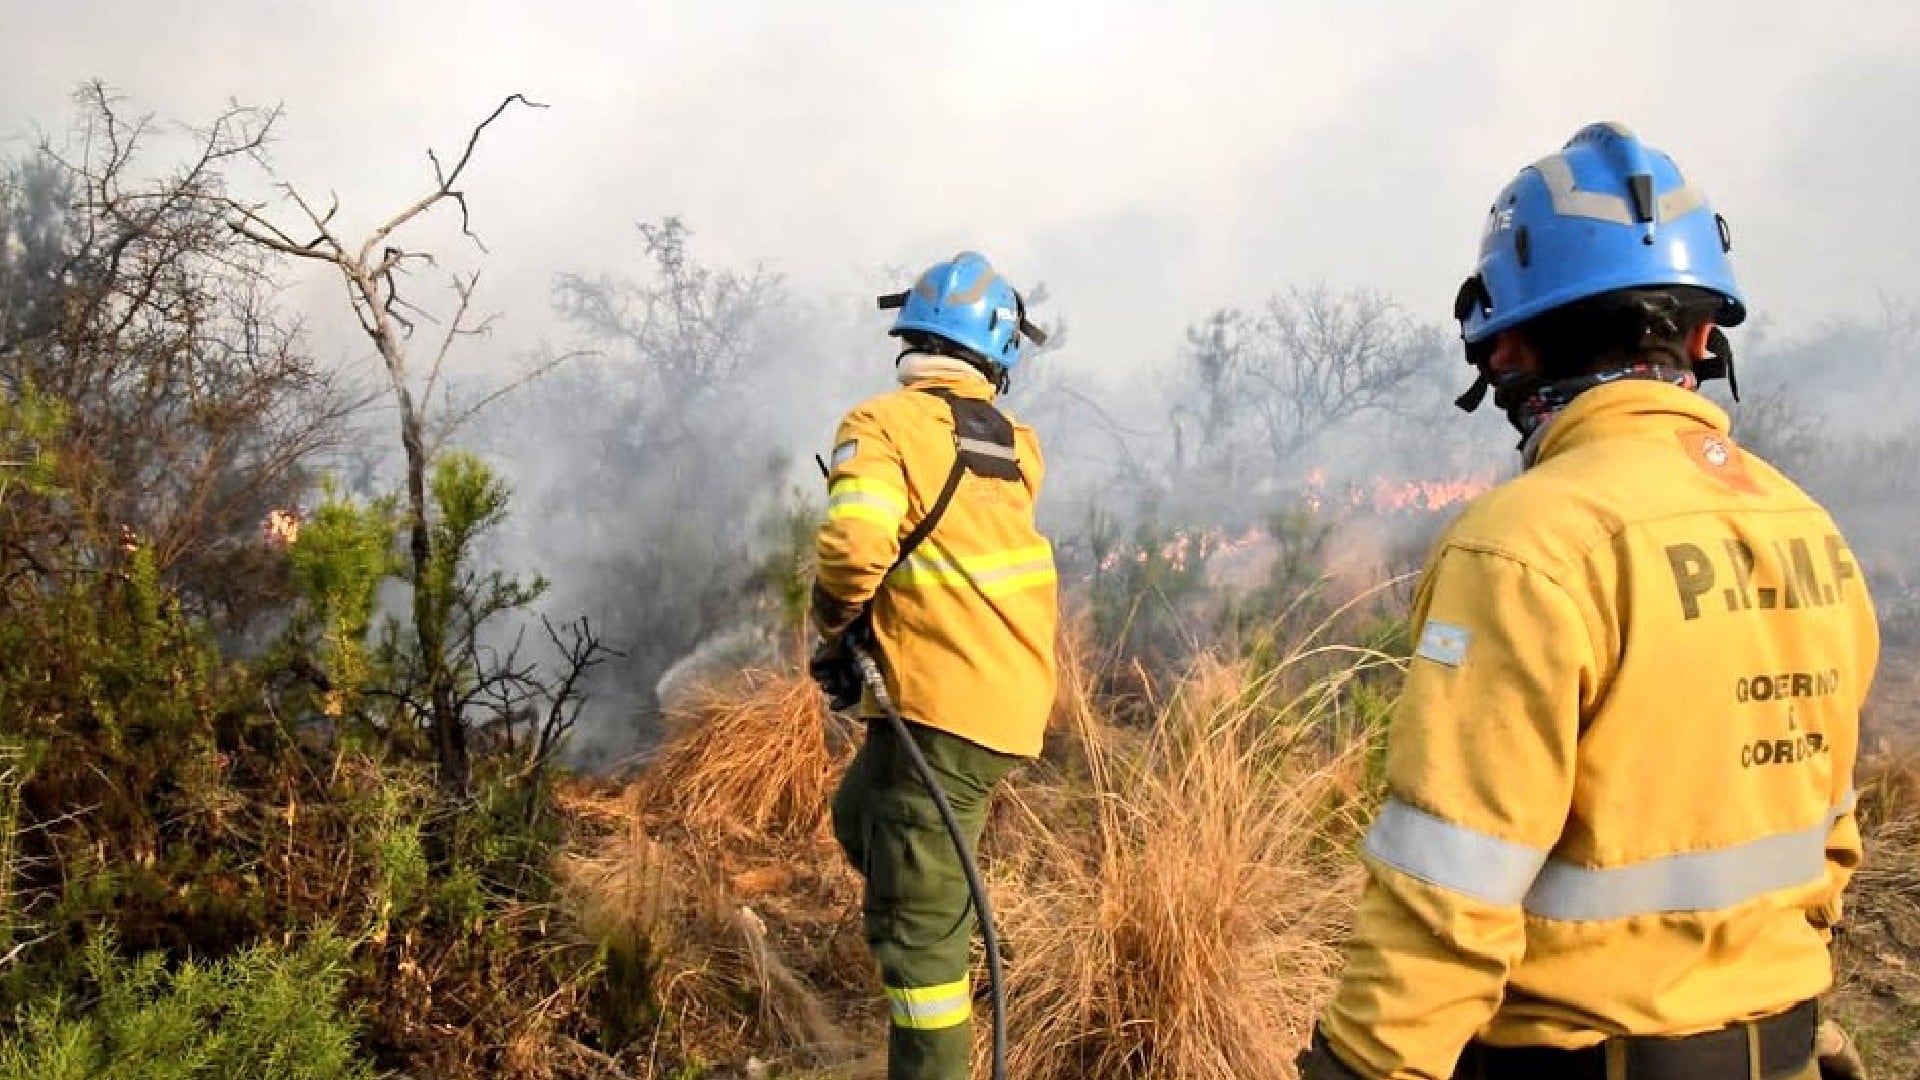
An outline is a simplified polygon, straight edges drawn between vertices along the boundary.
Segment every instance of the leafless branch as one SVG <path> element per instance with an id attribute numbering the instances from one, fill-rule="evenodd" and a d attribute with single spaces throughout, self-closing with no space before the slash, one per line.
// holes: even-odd
<path id="1" fill-rule="evenodd" d="M 237 216 L 237 220 L 229 220 L 229 229 L 255 243 L 281 253 L 298 257 L 333 262 L 338 262 L 339 252 L 337 242 L 332 252 L 321 247 L 330 235 L 323 223 L 320 235 L 304 243 L 296 240 L 262 212 L 264 208 L 256 204 L 247 204 L 229 198 L 222 200 L 225 210 Z M 325 219 L 330 221 L 332 214 L 331 210 Z M 283 184 L 282 190 L 292 190 Z"/>
<path id="2" fill-rule="evenodd" d="M 517 92 L 507 96 L 488 116 L 472 129 L 464 151 L 451 172 L 443 171 L 437 156 L 430 148 L 427 154 L 434 168 L 437 185 L 436 189 L 412 203 L 373 231 L 361 249 L 359 260 L 364 266 L 373 250 L 383 246 L 390 235 L 444 199 L 453 198 L 461 208 L 463 234 L 479 242 L 471 230 L 468 209 L 463 192 L 457 191 L 454 187 L 468 165 L 484 131 L 516 102 L 531 108 L 547 109 L 545 104 L 534 102 Z"/>
<path id="3" fill-rule="evenodd" d="M 430 266 L 436 266 L 437 262 L 431 253 L 421 252 L 409 252 L 397 247 L 390 246 L 383 250 L 381 262 L 375 267 L 373 272 L 376 277 L 385 277 L 391 272 L 402 267 L 407 260 L 419 260 Z"/>
<path id="4" fill-rule="evenodd" d="M 542 362 L 512 381 L 488 393 L 472 405 L 451 418 L 441 422 L 433 444 L 436 448 L 468 422 L 492 404 L 570 361 L 598 354 L 588 350 L 573 350 Z"/>
<path id="5" fill-rule="evenodd" d="M 394 270 L 390 264 L 384 273 L 378 275 L 378 279 L 385 284 L 385 296 L 380 308 L 384 316 L 399 326 L 404 337 L 411 337 L 416 325 L 407 315 L 402 314 L 403 309 L 414 311 L 419 310 L 402 301 L 394 274 Z M 395 358 L 387 356 L 390 366 Z"/>
<path id="6" fill-rule="evenodd" d="M 514 92 L 471 129 L 459 158 L 449 170 L 433 150 L 428 150 L 435 185 L 377 225 L 352 249 L 332 231 L 339 206 L 335 197 L 323 212 L 289 184 L 281 187 L 317 235 L 305 244 L 267 220 L 259 208 L 225 201 L 231 227 L 244 238 L 272 252 L 332 263 L 340 272 L 350 306 L 383 363 L 400 422 L 400 441 L 406 460 L 407 530 L 409 555 L 415 582 L 425 582 L 435 553 L 429 520 L 431 509 L 427 473 L 438 448 L 428 437 L 428 415 L 447 358 L 456 339 L 487 333 L 492 319 L 474 324 L 470 317 L 476 278 L 453 278 L 458 305 L 431 361 L 422 396 L 415 398 L 416 366 L 408 348 L 417 324 L 438 322 L 431 313 L 405 298 L 402 279 L 410 262 L 435 263 L 430 253 L 407 250 L 397 234 L 442 201 L 451 200 L 460 207 L 462 233 L 485 250 L 472 230 L 466 195 L 459 185 L 485 131 L 516 103 L 533 109 L 547 107 Z M 424 684 L 420 689 L 444 784 L 456 792 L 464 791 L 469 778 L 464 710 L 474 700 L 472 693 L 504 695 L 503 702 L 522 692 L 533 672 L 482 654 L 472 638 L 474 627 L 500 609 L 449 613 L 437 606 L 426 588 L 414 589 L 412 623 Z M 456 668 L 466 662 L 483 674 L 466 695 L 456 689 Z M 449 431 L 490 402 L 527 380 L 523 379 L 491 395 L 447 426 Z M 490 596 L 502 596 L 496 583 Z"/>
<path id="7" fill-rule="evenodd" d="M 543 616 L 542 623 L 553 645 L 562 655 L 565 671 L 558 684 L 550 691 L 548 708 L 536 736 L 530 743 L 530 750 L 523 775 L 532 777 L 544 769 L 574 726 L 584 701 L 579 688 L 581 680 L 589 670 L 611 658 L 623 656 L 622 652 L 606 645 L 594 631 L 587 617 L 583 616 L 570 623 L 565 639 L 552 622 Z"/>
<path id="8" fill-rule="evenodd" d="M 472 329 L 465 328 L 465 321 L 481 275 L 476 271 L 463 280 L 459 275 L 452 276 L 451 285 L 458 299 L 457 306 L 430 366 L 422 397 L 423 402 L 430 403 L 446 359 L 456 339 L 463 336 L 485 336 L 494 321 L 491 317 Z"/>

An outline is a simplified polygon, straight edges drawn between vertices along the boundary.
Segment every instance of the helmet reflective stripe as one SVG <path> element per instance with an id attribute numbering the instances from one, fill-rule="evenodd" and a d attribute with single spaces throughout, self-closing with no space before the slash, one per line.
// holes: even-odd
<path id="1" fill-rule="evenodd" d="M 1572 168 L 1563 154 L 1557 153 L 1535 163 L 1533 167 L 1545 180 L 1554 210 L 1563 217 L 1585 217 L 1626 225 L 1639 225 L 1629 198 L 1604 192 L 1584 191 L 1577 187 Z M 1669 222 L 1706 205 L 1703 196 L 1682 176 L 1684 187 L 1660 195 L 1656 202 L 1656 221 Z"/>
<path id="2" fill-rule="evenodd" d="M 1477 302 L 1459 305 L 1463 339 L 1472 344 L 1562 305 L 1623 288 L 1692 285 L 1718 292 L 1726 302 L 1715 321 L 1726 327 L 1742 321 L 1745 311 L 1728 254 L 1730 245 L 1723 221 L 1669 155 L 1647 146 L 1620 124 L 1595 124 L 1582 129 L 1559 151 L 1522 170 L 1494 201 L 1482 239 L 1479 264 L 1467 290 Z"/>
<path id="3" fill-rule="evenodd" d="M 978 303 L 986 294 L 987 288 L 1001 281 L 998 273 L 989 269 L 976 279 L 974 284 L 962 291 L 951 293 L 944 299 L 946 303 L 954 305 L 969 305 Z M 937 287 L 931 286 L 928 278 L 923 277 L 921 285 L 928 290 L 924 295 L 931 300 L 938 300 Z"/>

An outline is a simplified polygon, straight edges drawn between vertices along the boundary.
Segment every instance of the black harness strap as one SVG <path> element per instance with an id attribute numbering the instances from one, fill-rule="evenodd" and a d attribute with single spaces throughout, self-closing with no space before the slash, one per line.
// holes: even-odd
<path id="1" fill-rule="evenodd" d="M 906 563 L 910 554 L 930 535 L 947 508 L 966 469 L 963 460 L 957 456 L 935 501 L 928 512 L 902 540 L 898 555 L 893 565 L 895 569 Z"/>
<path id="2" fill-rule="evenodd" d="M 1016 455 L 1012 422 L 989 402 L 959 395 L 944 387 L 927 387 L 922 390 L 947 402 L 953 418 L 956 444 L 956 457 L 940 491 L 927 513 L 903 539 L 893 567 L 897 568 L 905 563 L 912 552 L 932 533 L 951 502 L 964 473 L 971 472 L 991 479 L 1017 481 L 1022 479 Z"/>

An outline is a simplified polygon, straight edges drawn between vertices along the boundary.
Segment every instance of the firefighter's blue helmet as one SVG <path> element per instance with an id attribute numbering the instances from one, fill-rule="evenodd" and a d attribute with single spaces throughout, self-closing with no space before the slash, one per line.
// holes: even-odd
<path id="1" fill-rule="evenodd" d="M 1007 371 L 1019 363 L 1023 338 L 1042 344 L 1046 337 L 1027 320 L 1022 296 L 978 252 L 964 251 L 927 269 L 908 291 L 879 298 L 881 307 L 900 310 L 890 333 L 896 336 L 913 330 L 936 335 Z"/>
<path id="2" fill-rule="evenodd" d="M 1648 146 L 1621 124 L 1599 122 L 1583 128 L 1558 152 L 1523 169 L 1498 195 L 1484 224 L 1476 273 L 1463 287 L 1456 310 L 1464 340 L 1471 345 L 1563 305 L 1625 288 L 1686 285 L 1709 289 L 1724 301 L 1714 320 L 1720 326 L 1733 326 L 1745 319 L 1745 305 L 1730 261 L 1731 238 L 1726 224 L 1668 154 Z"/>

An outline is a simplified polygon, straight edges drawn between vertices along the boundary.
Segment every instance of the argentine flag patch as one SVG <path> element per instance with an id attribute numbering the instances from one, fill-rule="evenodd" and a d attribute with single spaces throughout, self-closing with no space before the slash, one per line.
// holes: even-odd
<path id="1" fill-rule="evenodd" d="M 1465 627 L 1437 620 L 1430 619 L 1425 624 L 1414 655 L 1450 667 L 1459 667 L 1464 661 L 1471 638 L 1471 632 Z"/>
<path id="2" fill-rule="evenodd" d="M 834 447 L 830 459 L 831 467 L 838 468 L 854 458 L 858 451 L 857 439 L 850 439 Z"/>

